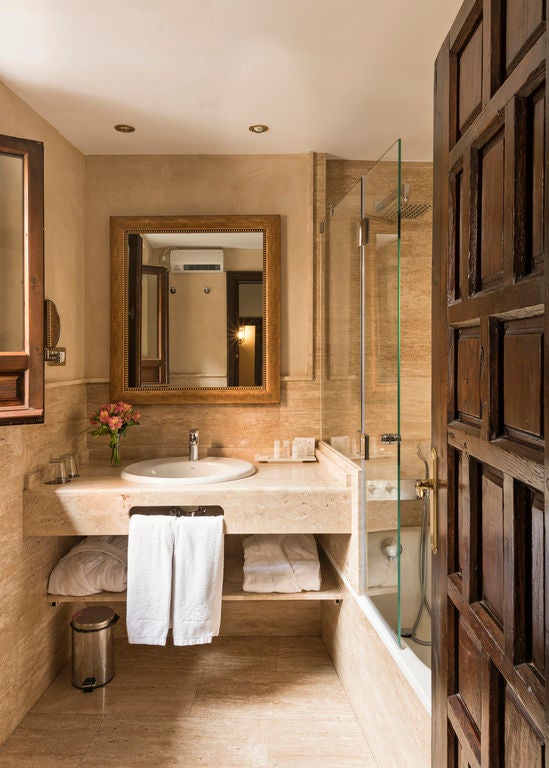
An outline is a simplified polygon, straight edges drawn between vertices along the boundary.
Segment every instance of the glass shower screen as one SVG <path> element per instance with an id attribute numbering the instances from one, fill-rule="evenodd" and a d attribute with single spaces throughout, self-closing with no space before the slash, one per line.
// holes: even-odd
<path id="1" fill-rule="evenodd" d="M 401 202 L 400 144 L 399 139 L 376 163 L 372 164 L 345 195 L 331 205 L 323 245 L 322 273 L 323 343 L 322 398 L 322 438 L 361 469 L 360 578 L 362 592 L 370 597 L 400 642 L 401 625 L 399 608 L 401 535 L 400 530 L 400 217 Z"/>

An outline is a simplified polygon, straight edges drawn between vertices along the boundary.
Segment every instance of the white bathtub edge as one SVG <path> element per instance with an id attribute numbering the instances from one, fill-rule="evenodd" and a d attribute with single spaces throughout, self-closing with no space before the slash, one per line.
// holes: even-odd
<path id="1" fill-rule="evenodd" d="M 431 716 L 431 671 L 415 654 L 409 647 L 399 648 L 395 636 L 389 628 L 368 596 L 359 595 L 351 585 L 346 575 L 342 573 L 328 552 L 324 550 L 325 554 L 357 605 L 373 627 L 397 665 L 404 675 L 427 712 Z"/>

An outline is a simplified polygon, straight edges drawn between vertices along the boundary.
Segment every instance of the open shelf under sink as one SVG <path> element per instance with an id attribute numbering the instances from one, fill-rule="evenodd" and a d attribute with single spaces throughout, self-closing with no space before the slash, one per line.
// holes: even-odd
<path id="1" fill-rule="evenodd" d="M 243 591 L 243 558 L 232 557 L 225 559 L 222 601 L 261 601 L 332 600 L 341 600 L 341 593 L 334 574 L 332 570 L 321 556 L 321 589 L 317 591 L 310 591 L 294 593 L 252 593 Z M 54 605 L 69 603 L 126 602 L 126 591 L 122 592 L 101 592 L 96 594 L 84 596 L 72 596 L 48 594 L 47 601 Z"/>

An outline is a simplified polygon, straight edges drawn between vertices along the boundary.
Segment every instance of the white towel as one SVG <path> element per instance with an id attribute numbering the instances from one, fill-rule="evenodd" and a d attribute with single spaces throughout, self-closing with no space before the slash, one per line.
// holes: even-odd
<path id="1" fill-rule="evenodd" d="M 305 590 L 319 591 L 320 587 L 320 569 L 316 541 L 312 534 L 285 534 L 275 535 L 266 534 L 262 535 L 252 535 L 243 540 L 244 556 L 244 577 L 243 590 L 247 592 L 268 593 L 272 592 L 289 593 Z"/>
<path id="2" fill-rule="evenodd" d="M 211 642 L 212 637 L 219 634 L 221 610 L 223 571 L 223 516 L 183 517 L 135 514 L 130 519 L 128 559 L 127 623 L 128 641 L 134 644 L 165 645 L 171 619 L 174 645 L 191 645 Z"/>
<path id="3" fill-rule="evenodd" d="M 219 634 L 221 614 L 223 571 L 223 516 L 206 516 L 202 517 L 181 517 L 176 519 L 174 555 L 173 602 L 172 614 L 173 618 L 173 645 L 192 645 L 212 642 L 212 637 Z"/>
<path id="4" fill-rule="evenodd" d="M 126 589 L 127 557 L 127 536 L 89 536 L 75 546 L 56 564 L 49 577 L 48 592 L 52 594 L 79 596 L 91 595 L 103 591 L 120 592 Z"/>
<path id="5" fill-rule="evenodd" d="M 165 645 L 170 623 L 170 614 L 172 583 L 172 563 L 175 533 L 175 523 L 178 518 L 162 515 L 143 515 L 135 514 L 130 519 L 128 547 L 127 620 L 128 643 L 137 644 Z"/>
<path id="6" fill-rule="evenodd" d="M 320 566 L 316 541 L 314 535 L 310 534 L 287 534 L 282 541 L 282 549 L 292 568 L 296 579 L 302 591 L 318 591 L 320 588 L 321 577 L 320 576 Z"/>

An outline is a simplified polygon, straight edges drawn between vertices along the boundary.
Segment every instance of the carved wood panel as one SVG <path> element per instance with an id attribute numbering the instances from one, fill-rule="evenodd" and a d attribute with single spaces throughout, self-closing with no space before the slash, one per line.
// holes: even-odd
<path id="1" fill-rule="evenodd" d="M 518 62 L 532 41 L 542 33 L 545 19 L 545 9 L 542 0 L 505 0 L 505 14 L 506 22 L 504 26 L 505 38 L 505 62 L 508 74 Z"/>
<path id="2" fill-rule="evenodd" d="M 543 390 L 543 317 L 536 317 L 505 322 L 500 324 L 501 342 L 500 380 L 499 387 L 502 393 L 500 404 L 500 433 L 520 442 L 539 444 L 543 437 L 543 409 L 544 405 Z"/>
<path id="3" fill-rule="evenodd" d="M 476 151 L 475 173 L 479 175 L 477 179 L 471 174 L 472 185 L 477 189 L 479 209 L 477 215 L 479 231 L 475 238 L 478 249 L 477 255 L 479 275 L 475 275 L 475 283 L 471 285 L 471 293 L 491 287 L 501 281 L 503 274 L 504 196 L 505 192 L 504 177 L 504 160 L 505 152 L 504 131 L 502 127 L 481 149 Z"/>
<path id="4" fill-rule="evenodd" d="M 548 530 L 545 491 L 549 475 L 545 443 L 547 358 L 545 323 L 548 202 L 545 187 L 547 140 L 545 5 L 541 0 L 468 0 L 462 8 L 437 59 L 435 106 L 433 390 L 433 441 L 440 456 L 439 551 L 433 558 L 434 693 L 433 710 L 433 766 L 457 768 L 525 768 L 546 766 L 547 704 L 546 678 L 549 626 L 546 615 Z"/>
<path id="5" fill-rule="evenodd" d="M 474 426 L 479 426 L 481 417 L 480 378 L 481 360 L 480 326 L 458 329 L 457 336 L 456 353 L 457 357 L 456 366 L 456 401 L 457 414 L 459 419 Z"/>
<path id="6" fill-rule="evenodd" d="M 456 46 L 455 53 L 456 60 L 457 132 L 459 137 L 480 111 L 482 104 L 482 78 L 483 30 L 482 17 L 478 16 L 475 24 L 474 20 L 470 25 L 470 29 L 464 30 L 463 41 Z"/>

